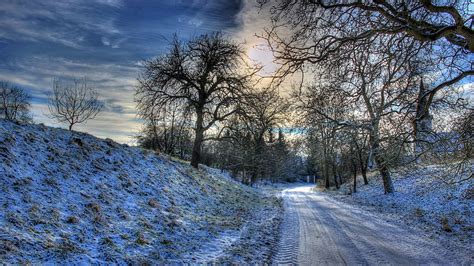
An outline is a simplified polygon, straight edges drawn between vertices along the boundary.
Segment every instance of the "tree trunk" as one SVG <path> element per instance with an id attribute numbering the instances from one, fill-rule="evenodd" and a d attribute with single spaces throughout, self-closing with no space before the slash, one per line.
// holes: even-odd
<path id="1" fill-rule="evenodd" d="M 70 132 L 71 131 L 72 131 L 73 124 L 70 124 L 68 128 Z"/>
<path id="2" fill-rule="evenodd" d="M 171 123 L 170 133 L 169 144 L 169 152 L 170 154 L 174 154 L 175 148 L 174 149 L 175 143 L 175 110 L 174 108 L 172 112 Z"/>
<path id="3" fill-rule="evenodd" d="M 202 144 L 204 135 L 203 120 L 203 115 L 202 110 L 198 110 L 197 113 L 196 125 L 195 132 L 195 138 L 193 146 L 191 162 L 190 164 L 195 168 L 198 168 L 199 162 L 200 164 L 201 149 Z"/>
<path id="4" fill-rule="evenodd" d="M 328 166 L 326 161 L 326 164 L 324 166 L 324 174 L 325 184 L 325 188 L 328 189 L 330 188 L 329 173 L 329 171 Z"/>
<path id="5" fill-rule="evenodd" d="M 254 151 L 255 155 L 253 162 L 253 170 L 252 177 L 253 181 L 256 181 L 258 176 L 263 177 L 264 175 L 264 163 L 263 154 L 265 142 L 264 141 L 264 132 L 260 134 L 259 134 L 257 139 L 255 145 Z"/>
<path id="6" fill-rule="evenodd" d="M 333 172 L 334 178 L 336 189 L 339 189 L 339 186 L 338 177 L 335 164 L 333 162 Z"/>
<path id="7" fill-rule="evenodd" d="M 384 188 L 384 193 L 386 194 L 393 193 L 394 191 L 393 183 L 390 174 L 388 167 L 387 168 L 386 163 L 380 154 L 374 150 L 374 158 L 377 165 L 378 170 L 382 177 Z"/>
<path id="8" fill-rule="evenodd" d="M 366 158 L 365 162 L 364 160 L 363 156 L 364 157 L 362 153 L 363 152 L 359 150 L 358 153 L 358 159 L 361 171 L 361 173 L 363 177 L 364 185 L 368 185 L 367 173 L 368 163 L 368 158 Z"/>
<path id="9" fill-rule="evenodd" d="M 383 162 L 380 162 L 380 164 L 377 160 L 378 168 L 378 169 L 382 177 L 384 186 L 384 193 L 386 194 L 393 193 L 394 191 L 393 183 L 391 179 L 390 173 L 388 169 Z"/>
<path id="10" fill-rule="evenodd" d="M 384 193 L 386 194 L 393 193 L 394 191 L 393 183 L 390 174 L 387 164 L 381 153 L 380 149 L 380 145 L 378 135 L 378 123 L 373 126 L 372 132 L 370 132 L 370 141 L 372 153 L 378 170 L 382 177 L 383 182 L 384 186 Z"/>
<path id="11" fill-rule="evenodd" d="M 425 143 L 429 142 L 429 135 L 432 130 L 432 117 L 429 111 L 431 103 L 425 87 L 423 81 L 421 81 L 417 101 L 416 112 L 416 116 L 413 122 L 413 136 L 415 140 L 414 147 L 415 156 L 424 152 L 428 149 L 427 144 Z"/>
<path id="12" fill-rule="evenodd" d="M 357 191 L 357 163 L 355 162 L 353 162 L 353 193 L 356 193 Z"/>
<path id="13" fill-rule="evenodd" d="M 258 171 L 253 171 L 253 172 L 250 177 L 250 183 L 251 187 L 255 182 L 256 184 L 257 178 L 257 174 L 256 172 Z"/>
<path id="14" fill-rule="evenodd" d="M 196 130 L 196 136 L 194 141 L 192 153 L 191 162 L 190 164 L 195 168 L 198 168 L 198 164 L 200 163 L 201 149 L 202 142 L 203 138 L 203 131 L 201 130 Z"/>
<path id="15" fill-rule="evenodd" d="M 361 166 L 361 172 L 363 177 L 364 185 L 368 185 L 367 172 L 367 167 L 362 165 Z"/>
<path id="16" fill-rule="evenodd" d="M 329 173 L 329 163 L 327 157 L 327 152 L 326 147 L 323 147 L 323 151 L 324 165 L 323 163 L 324 170 L 324 174 L 323 172 L 325 183 L 325 188 L 328 189 L 330 188 Z"/>

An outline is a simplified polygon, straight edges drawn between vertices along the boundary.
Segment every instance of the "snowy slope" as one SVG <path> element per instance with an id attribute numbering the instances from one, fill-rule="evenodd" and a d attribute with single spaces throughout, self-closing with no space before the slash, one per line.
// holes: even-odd
<path id="1" fill-rule="evenodd" d="M 73 132 L 39 125 L 18 125 L 0 119 L 0 263 L 55 262 L 87 263 L 204 262 L 220 260 L 224 257 L 229 261 L 261 262 L 268 260 L 275 239 L 274 235 L 251 234 L 255 227 L 264 225 L 268 228 L 277 228 L 279 220 L 278 200 L 264 196 L 257 191 L 234 182 L 213 169 L 196 170 L 181 162 L 137 148 L 119 144 L 109 139 L 103 140 L 84 133 Z M 244 237 L 252 240 L 254 248 L 242 255 L 235 252 Z"/>
<path id="2" fill-rule="evenodd" d="M 474 179 L 454 184 L 448 184 L 442 181 L 444 176 L 452 173 L 447 171 L 446 167 L 434 165 L 415 168 L 398 169 L 393 175 L 393 180 L 396 192 L 392 195 L 384 195 L 382 181 L 379 175 L 373 175 L 369 180 L 369 185 L 363 185 L 363 180 L 358 180 L 357 193 L 348 194 L 352 187 L 352 182 L 345 183 L 338 192 L 331 191 L 329 194 L 343 201 L 365 207 L 369 210 L 382 213 L 390 220 L 423 230 L 429 238 L 435 239 L 454 252 L 463 254 L 474 259 L 472 255 L 474 251 Z"/>

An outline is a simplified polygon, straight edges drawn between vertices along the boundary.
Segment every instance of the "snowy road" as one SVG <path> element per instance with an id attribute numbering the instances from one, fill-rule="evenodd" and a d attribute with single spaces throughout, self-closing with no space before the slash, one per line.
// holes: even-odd
<path id="1" fill-rule="evenodd" d="M 323 193 L 310 191 L 311 186 L 301 186 L 287 189 L 282 192 L 285 204 L 285 216 L 281 227 L 282 233 L 277 252 L 274 258 L 275 264 L 324 265 L 376 265 L 385 264 L 408 265 L 431 264 L 459 264 L 454 260 L 448 257 L 446 251 L 438 245 L 427 240 L 409 228 L 405 228 L 385 220 L 384 217 L 373 215 L 348 204 L 336 201 Z"/>

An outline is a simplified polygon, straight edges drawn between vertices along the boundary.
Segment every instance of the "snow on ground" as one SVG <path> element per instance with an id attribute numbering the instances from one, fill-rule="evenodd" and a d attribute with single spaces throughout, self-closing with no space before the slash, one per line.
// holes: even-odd
<path id="1" fill-rule="evenodd" d="M 424 232 L 405 225 L 395 223 L 382 214 L 361 209 L 359 206 L 341 201 L 334 198 L 328 193 L 313 190 L 312 186 L 304 185 L 286 187 L 281 193 L 285 204 L 285 213 L 281 228 L 282 234 L 274 260 L 274 264 L 283 265 L 472 265 L 472 259 L 457 252 L 452 252 L 446 249 L 437 241 L 426 237 Z"/>
<path id="2" fill-rule="evenodd" d="M 392 195 L 384 195 L 381 177 L 374 174 L 369 180 L 369 185 L 363 185 L 362 180 L 358 180 L 357 193 L 347 193 L 351 190 L 352 182 L 345 183 L 340 190 L 336 192 L 332 191 L 328 194 L 338 199 L 348 203 L 360 205 L 366 209 L 384 214 L 391 220 L 423 230 L 429 238 L 435 239 L 449 249 L 456 253 L 473 258 L 474 250 L 473 234 L 474 230 L 474 182 L 472 178 L 461 183 L 449 185 L 441 180 L 448 174 L 446 167 L 432 165 L 418 168 L 404 169 L 393 174 L 393 180 L 396 192 Z"/>
<path id="3" fill-rule="evenodd" d="M 74 132 L 38 125 L 18 125 L 0 119 L 0 263 L 163 263 L 184 262 L 193 263 L 220 262 L 263 263 L 269 261 L 276 237 L 280 211 L 280 202 L 275 198 L 233 181 L 220 171 L 205 167 L 197 171 L 183 162 L 167 158 L 149 151 L 116 143 L 109 139 L 103 140 L 84 133 Z"/>

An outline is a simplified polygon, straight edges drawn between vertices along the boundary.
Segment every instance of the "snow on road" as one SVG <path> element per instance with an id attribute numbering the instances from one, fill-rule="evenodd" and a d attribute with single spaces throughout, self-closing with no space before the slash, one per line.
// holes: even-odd
<path id="1" fill-rule="evenodd" d="M 365 211 L 349 204 L 337 201 L 321 192 L 311 192 L 311 186 L 300 186 L 286 189 L 281 193 L 285 203 L 285 215 L 281 227 L 281 237 L 277 252 L 274 257 L 274 264 L 319 265 L 323 264 L 336 265 L 367 265 L 393 264 L 402 265 L 437 264 L 450 265 L 464 263 L 458 261 L 445 249 L 435 242 L 426 238 L 422 234 L 376 215 Z"/>

